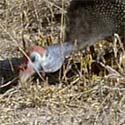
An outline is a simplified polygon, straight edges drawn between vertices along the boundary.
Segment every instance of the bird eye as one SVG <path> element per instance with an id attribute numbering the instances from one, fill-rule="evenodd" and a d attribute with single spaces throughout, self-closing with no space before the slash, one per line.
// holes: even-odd
<path id="1" fill-rule="evenodd" d="M 31 57 L 31 61 L 34 62 L 35 62 L 36 58 L 34 55 L 32 56 Z"/>

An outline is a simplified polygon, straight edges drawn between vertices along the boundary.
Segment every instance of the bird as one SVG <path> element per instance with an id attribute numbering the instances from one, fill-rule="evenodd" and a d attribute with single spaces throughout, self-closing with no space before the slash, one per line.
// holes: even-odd
<path id="1" fill-rule="evenodd" d="M 23 62 L 23 58 L 21 57 L 11 57 L 13 58 L 3 59 L 5 60 L 0 60 L 0 94 L 5 92 L 7 90 L 11 88 L 12 86 L 17 85 L 18 81 L 18 79 L 20 68 L 19 68 L 20 66 Z"/>
<path id="2" fill-rule="evenodd" d="M 72 51 L 74 46 L 72 46 L 74 45 L 69 43 L 71 42 L 66 42 L 62 45 L 58 44 L 54 44 L 50 46 L 44 47 L 45 48 L 38 46 L 34 46 L 30 48 L 29 49 L 27 53 L 25 54 L 30 58 L 24 57 L 23 62 L 24 63 L 19 66 L 20 67 L 20 71 L 19 75 L 20 75 L 19 77 L 21 81 L 25 81 L 32 75 L 36 72 L 38 73 L 39 71 L 43 71 L 47 73 L 51 73 L 55 72 L 59 69 L 60 69 L 66 57 L 69 56 Z"/>
<path id="3" fill-rule="evenodd" d="M 46 47 L 34 46 L 29 49 L 27 53 L 28 58 L 24 57 L 23 67 L 26 67 L 22 70 L 20 70 L 19 77 L 20 77 L 20 81 L 24 82 L 36 72 L 44 71 L 46 73 L 51 73 L 55 72 L 60 69 L 63 64 L 66 57 L 70 55 L 73 51 L 78 51 L 82 50 L 86 47 L 92 45 L 98 41 L 101 40 L 105 39 L 109 37 L 113 37 L 114 33 L 118 33 L 121 37 L 123 36 L 124 38 L 125 34 L 125 0 L 71 0 L 70 5 L 67 10 L 66 18 L 65 39 L 63 43 L 56 43 L 52 45 Z M 77 44 L 74 43 L 76 42 Z"/>

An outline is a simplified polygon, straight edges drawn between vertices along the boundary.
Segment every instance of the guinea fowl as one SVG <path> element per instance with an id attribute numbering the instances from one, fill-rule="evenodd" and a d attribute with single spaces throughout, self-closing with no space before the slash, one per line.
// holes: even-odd
<path id="1" fill-rule="evenodd" d="M 20 71 L 19 67 L 23 62 L 23 58 L 10 58 L 12 59 L 0 60 L 0 94 L 3 93 L 14 85 L 17 85 L 18 76 L 19 74 L 19 69 Z"/>
<path id="2" fill-rule="evenodd" d="M 25 69 L 20 71 L 20 80 L 23 81 L 27 80 L 30 76 L 36 72 L 43 71 L 49 73 L 55 72 L 55 71 L 59 70 L 63 63 L 66 57 L 66 56 L 70 55 L 72 51 L 78 51 L 85 48 L 87 46 L 89 46 L 100 40 L 104 39 L 108 37 L 112 37 L 114 33 L 118 33 L 121 36 L 125 36 L 125 0 L 72 0 L 69 7 L 67 11 L 66 34 L 65 42 L 61 44 L 58 43 L 47 47 L 43 47 L 35 46 L 34 47 L 29 49 L 28 54 L 29 58 L 25 57 L 24 66 L 25 64 Z M 77 41 L 77 45 L 74 45 L 75 41 Z"/>

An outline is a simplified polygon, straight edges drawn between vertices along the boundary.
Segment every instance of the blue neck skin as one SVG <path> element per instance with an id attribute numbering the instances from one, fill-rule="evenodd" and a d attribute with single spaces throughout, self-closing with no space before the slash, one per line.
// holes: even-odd
<path id="1" fill-rule="evenodd" d="M 46 62 L 45 60 L 46 63 L 42 64 L 44 63 L 41 63 L 41 66 L 45 72 L 50 72 L 48 73 L 55 72 L 60 69 L 63 64 L 66 57 L 69 56 L 74 49 L 74 45 L 73 44 L 69 42 L 66 42 L 62 44 L 54 44 L 45 48 L 47 50 L 47 54 L 48 54 L 46 58 Z"/>

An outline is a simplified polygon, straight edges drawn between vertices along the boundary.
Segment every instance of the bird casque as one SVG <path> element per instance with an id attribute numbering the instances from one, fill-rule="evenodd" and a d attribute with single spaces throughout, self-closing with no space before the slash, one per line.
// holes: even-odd
<path id="1" fill-rule="evenodd" d="M 44 48 L 44 47 L 35 46 L 29 49 L 27 54 L 28 54 L 29 59 L 25 58 L 24 61 L 25 69 L 20 71 L 20 77 L 21 81 L 23 81 L 27 80 L 30 76 L 36 72 L 43 71 L 49 73 L 55 72 L 55 71 L 59 70 L 63 63 L 66 57 L 66 56 L 70 55 L 73 50 L 77 51 L 83 49 L 87 46 L 89 45 L 89 46 L 100 40 L 104 39 L 108 37 L 112 37 L 114 33 L 118 33 L 119 35 L 124 37 L 125 35 L 125 0 L 72 0 L 68 9 L 67 12 L 66 31 L 65 29 L 66 35 L 65 42 L 61 44 L 55 44 Z M 74 42 L 76 39 L 78 44 L 76 45 L 75 46 Z"/>

